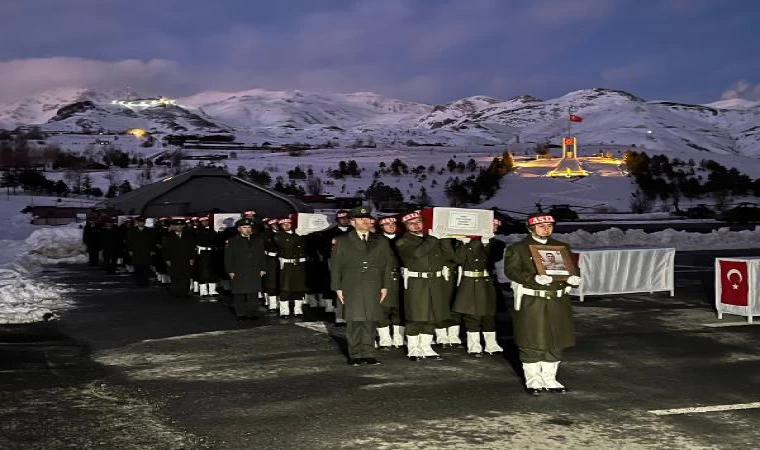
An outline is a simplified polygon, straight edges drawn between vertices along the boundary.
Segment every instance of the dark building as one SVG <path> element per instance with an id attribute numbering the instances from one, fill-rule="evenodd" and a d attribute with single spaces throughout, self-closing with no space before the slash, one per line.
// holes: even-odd
<path id="1" fill-rule="evenodd" d="M 283 217 L 290 213 L 313 212 L 312 208 L 298 199 L 237 177 L 220 168 L 210 167 L 199 167 L 174 176 L 170 176 L 158 181 L 112 199 L 107 199 L 95 206 L 95 210 L 104 210 L 110 213 L 129 215 L 142 215 L 148 217 L 183 216 L 198 215 L 213 212 L 240 212 L 254 209 L 259 217 Z"/>

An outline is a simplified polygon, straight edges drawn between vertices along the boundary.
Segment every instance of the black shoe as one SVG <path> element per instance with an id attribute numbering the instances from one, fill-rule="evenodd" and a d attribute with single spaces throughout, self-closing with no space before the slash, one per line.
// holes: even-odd
<path id="1" fill-rule="evenodd" d="M 408 359 L 411 361 L 416 362 L 420 361 L 421 358 L 416 356 L 408 356 Z"/>
<path id="2" fill-rule="evenodd" d="M 449 344 L 449 347 L 454 348 L 463 348 L 464 346 L 464 345 L 460 343 L 457 343 L 453 344 Z"/>
<path id="3" fill-rule="evenodd" d="M 362 361 L 364 364 L 371 365 L 379 365 L 382 363 L 375 358 L 363 358 Z"/>
<path id="4" fill-rule="evenodd" d="M 390 346 L 380 346 L 379 345 L 378 350 L 386 352 L 391 350 L 392 347 Z"/>
<path id="5" fill-rule="evenodd" d="M 545 391 L 551 393 L 559 394 L 563 394 L 567 393 L 567 389 L 564 387 L 560 388 L 544 388 Z"/>
<path id="6" fill-rule="evenodd" d="M 361 364 L 361 360 L 359 359 L 349 358 L 347 362 L 348 362 L 348 365 L 353 366 L 358 366 Z"/>
<path id="7" fill-rule="evenodd" d="M 526 388 L 526 392 L 528 395 L 535 396 L 540 396 L 542 389 L 540 388 Z"/>
<path id="8" fill-rule="evenodd" d="M 483 358 L 483 353 L 468 353 L 468 355 L 473 357 L 476 358 Z"/>

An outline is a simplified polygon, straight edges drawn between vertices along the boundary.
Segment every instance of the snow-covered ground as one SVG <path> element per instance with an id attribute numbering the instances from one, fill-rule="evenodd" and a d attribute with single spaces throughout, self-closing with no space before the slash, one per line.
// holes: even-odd
<path id="1" fill-rule="evenodd" d="M 0 223 L 4 232 L 0 245 L 4 250 L 0 255 L 0 323 L 21 323 L 52 319 L 62 314 L 74 304 L 67 298 L 65 289 L 39 279 L 36 275 L 43 265 L 70 263 L 77 264 L 86 264 L 84 248 L 81 243 L 81 230 L 77 224 L 55 227 L 29 225 L 29 214 L 21 214 L 21 209 L 29 203 L 30 196 L 11 196 L 0 200 Z M 679 251 L 716 249 L 748 249 L 748 243 L 760 242 L 760 226 L 752 230 L 734 232 L 724 228 L 708 233 L 690 233 L 671 230 L 649 233 L 638 230 L 621 231 L 615 228 L 595 233 L 581 231 L 565 234 L 556 234 L 556 238 L 568 242 L 575 248 L 632 247 L 672 247 Z M 35 197 L 35 204 L 54 203 L 56 198 Z M 509 244 L 521 239 L 523 234 L 500 237 Z M 639 219 L 644 221 L 656 217 L 651 215 L 642 215 Z"/>
<path id="2" fill-rule="evenodd" d="M 74 263 L 79 264 L 85 262 L 84 249 L 81 243 L 81 231 L 77 225 L 54 227 L 35 226 L 30 224 L 31 216 L 20 212 L 33 199 L 28 196 L 4 196 L 0 202 L 0 226 L 2 230 L 0 246 L 3 250 L 0 254 L 0 323 L 19 323 L 32 322 L 54 318 L 63 310 L 71 306 L 71 302 L 65 298 L 66 291 L 60 287 L 40 281 L 36 276 L 43 265 Z M 56 198 L 34 197 L 34 204 L 52 204 Z"/>

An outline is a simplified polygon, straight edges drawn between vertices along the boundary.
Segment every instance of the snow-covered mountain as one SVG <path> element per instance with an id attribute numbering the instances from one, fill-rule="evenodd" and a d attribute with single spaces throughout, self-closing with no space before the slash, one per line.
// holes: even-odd
<path id="1" fill-rule="evenodd" d="M 581 146 L 634 146 L 653 151 L 688 155 L 693 154 L 740 155 L 760 157 L 760 103 L 734 100 L 725 100 L 708 105 L 690 105 L 662 100 L 648 101 L 623 91 L 595 88 L 575 91 L 554 99 L 542 100 L 527 95 L 505 100 L 482 96 L 467 97 L 442 105 L 429 105 L 388 98 L 374 93 L 331 94 L 255 89 L 238 92 L 204 92 L 176 100 L 176 105 L 132 109 L 110 103 L 124 93 L 101 93 L 85 89 L 60 89 L 11 105 L 0 105 L 0 127 L 11 128 L 20 125 L 39 124 L 47 131 L 94 131 L 117 132 L 129 128 L 138 127 L 162 133 L 208 133 L 233 132 L 240 141 L 302 142 L 318 144 L 327 141 L 340 145 L 350 145 L 359 140 L 400 147 L 410 143 L 460 146 L 483 145 L 531 145 L 557 141 L 568 132 L 578 136 Z M 583 117 L 583 122 L 569 124 L 568 112 Z"/>

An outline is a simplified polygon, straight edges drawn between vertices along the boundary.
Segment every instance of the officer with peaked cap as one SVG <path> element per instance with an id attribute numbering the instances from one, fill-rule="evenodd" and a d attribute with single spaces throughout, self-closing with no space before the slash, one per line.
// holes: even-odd
<path id="1" fill-rule="evenodd" d="M 384 316 L 382 305 L 387 295 L 388 287 L 393 281 L 392 276 L 395 264 L 395 259 L 388 240 L 370 231 L 372 217 L 370 207 L 360 206 L 353 209 L 348 213 L 354 230 L 336 237 L 333 247 L 331 259 L 331 287 L 336 293 L 338 299 L 344 306 L 344 312 L 347 323 L 346 334 L 348 345 L 349 364 L 354 365 L 379 363 L 374 356 L 375 332 L 377 324 Z"/>
<path id="2" fill-rule="evenodd" d="M 172 295 L 179 297 L 184 297 L 189 294 L 191 286 L 192 267 L 195 261 L 195 242 L 190 232 L 185 229 L 186 221 L 181 218 L 177 218 L 171 221 L 173 229 L 164 238 L 162 245 L 162 253 L 167 266 L 170 279 L 170 283 L 169 290 Z"/>
<path id="3" fill-rule="evenodd" d="M 523 366 L 526 382 L 526 391 L 532 395 L 538 395 L 543 391 L 563 394 L 567 390 L 556 378 L 563 350 L 575 344 L 573 316 L 569 290 L 580 283 L 580 277 L 572 275 L 563 282 L 548 275 L 539 274 L 532 257 L 531 247 L 545 245 L 566 247 L 570 252 L 568 244 L 551 238 L 555 222 L 554 216 L 544 213 L 533 213 L 527 217 L 526 222 L 529 233 L 524 239 L 508 247 L 506 251 L 504 268 L 505 274 L 511 281 L 515 299 L 513 315 L 514 337 Z"/>
<path id="4" fill-rule="evenodd" d="M 418 210 L 401 217 L 407 231 L 396 243 L 396 248 L 403 267 L 401 272 L 404 284 L 404 311 L 405 311 L 408 358 L 414 362 L 422 358 L 442 359 L 431 347 L 434 329 L 450 321 L 450 286 L 448 280 L 449 274 L 445 267 L 453 261 L 453 249 L 449 243 L 425 233 L 423 218 Z"/>
<path id="5" fill-rule="evenodd" d="M 253 234 L 253 221 L 247 218 L 241 218 L 235 223 L 238 234 L 226 241 L 224 253 L 225 269 L 231 281 L 231 289 L 233 296 L 233 306 L 236 317 L 240 320 L 251 319 L 255 318 L 257 296 L 262 288 L 262 279 L 264 275 L 265 260 L 264 245 L 260 235 Z"/>

